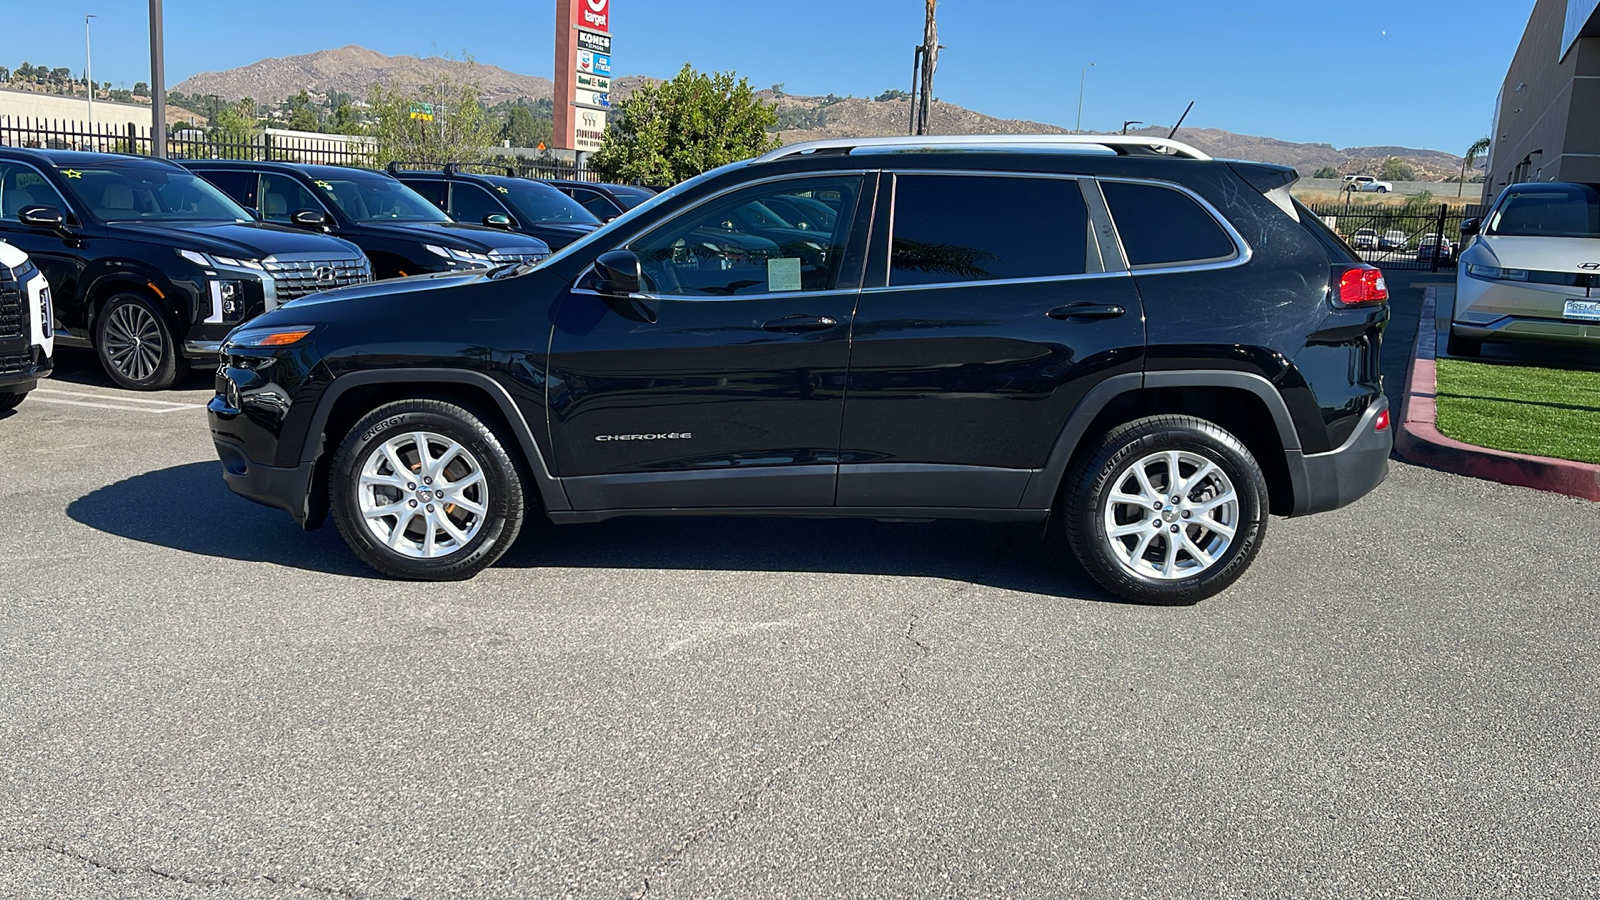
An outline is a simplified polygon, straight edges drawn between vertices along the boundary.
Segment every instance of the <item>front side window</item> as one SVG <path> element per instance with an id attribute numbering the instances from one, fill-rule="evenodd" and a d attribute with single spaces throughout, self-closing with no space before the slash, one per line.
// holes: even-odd
<path id="1" fill-rule="evenodd" d="M 473 184 L 459 182 L 452 185 L 452 203 L 451 210 L 458 221 L 477 224 L 482 222 L 487 215 L 505 215 L 506 211 L 500 203 L 480 186 Z"/>
<path id="2" fill-rule="evenodd" d="M 849 238 L 849 228 L 862 188 L 861 176 L 830 176 L 795 180 L 745 189 L 679 216 L 631 246 L 641 259 L 648 292 L 681 296 L 716 297 L 836 290 Z M 801 229 L 775 213 L 766 201 L 792 197 L 819 200 L 841 211 L 832 230 Z"/>
<path id="3" fill-rule="evenodd" d="M 980 175 L 903 175 L 896 177 L 892 247 L 889 284 L 897 286 L 1056 277 L 1084 274 L 1087 270 L 1089 234 L 1087 208 L 1078 183 L 1074 179 Z"/>
<path id="4" fill-rule="evenodd" d="M 260 210 L 265 221 L 291 223 L 293 214 L 302 210 L 325 211 L 317 197 L 293 176 L 265 172 L 261 177 L 260 195 L 261 199 Z"/>
<path id="5" fill-rule="evenodd" d="M 1600 193 L 1595 185 L 1579 184 L 1529 186 L 1508 191 L 1491 218 L 1486 232 L 1491 235 L 1573 237 L 1587 238 L 1600 237 Z"/>
<path id="6" fill-rule="evenodd" d="M 1231 259 L 1238 255 L 1238 248 L 1212 215 L 1186 193 L 1162 185 L 1106 181 L 1101 185 L 1121 239 L 1128 263 L 1131 267 L 1179 265 L 1215 262 Z"/>
<path id="7" fill-rule="evenodd" d="M 0 163 L 0 218 L 15 221 L 23 209 L 35 206 L 48 206 L 57 208 L 64 216 L 71 211 L 58 191 L 38 172 L 29 166 L 18 163 Z"/>
<path id="8" fill-rule="evenodd" d="M 450 217 L 415 191 L 395 179 L 383 175 L 352 172 L 313 176 L 313 183 L 321 195 L 351 219 L 360 222 L 410 221 L 415 222 L 450 222 Z"/>
<path id="9" fill-rule="evenodd" d="M 539 182 L 523 179 L 506 179 L 497 185 L 525 221 L 536 223 L 569 223 L 599 225 L 599 218 L 567 194 L 553 187 Z"/>
<path id="10" fill-rule="evenodd" d="M 98 165 L 58 169 L 68 192 L 99 219 L 110 222 L 143 220 L 253 221 L 247 212 L 213 185 L 188 171 L 153 165 Z"/>

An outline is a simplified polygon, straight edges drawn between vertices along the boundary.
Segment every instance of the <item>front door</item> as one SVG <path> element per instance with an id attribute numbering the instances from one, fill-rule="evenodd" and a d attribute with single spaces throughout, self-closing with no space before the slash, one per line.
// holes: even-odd
<path id="1" fill-rule="evenodd" d="M 88 340 L 87 313 L 81 303 L 79 282 L 86 264 L 86 238 L 81 230 L 82 221 L 73 216 L 72 208 L 42 173 L 25 163 L 0 160 L 0 238 L 27 253 L 49 282 L 57 326 L 70 325 L 65 336 L 69 339 Z M 20 223 L 18 216 L 22 210 L 34 206 L 51 206 L 68 218 L 69 230 L 31 227 Z"/>
<path id="2" fill-rule="evenodd" d="M 610 298 L 594 291 L 594 278 L 580 278 L 558 309 L 552 343 L 549 405 L 557 468 L 577 509 L 812 507 L 833 504 L 852 318 L 858 295 L 876 178 L 857 174 L 799 177 L 748 187 L 697 205 L 626 245 L 643 263 L 644 294 Z M 834 210 L 827 228 L 788 221 L 761 201 L 785 195 L 816 200 Z"/>

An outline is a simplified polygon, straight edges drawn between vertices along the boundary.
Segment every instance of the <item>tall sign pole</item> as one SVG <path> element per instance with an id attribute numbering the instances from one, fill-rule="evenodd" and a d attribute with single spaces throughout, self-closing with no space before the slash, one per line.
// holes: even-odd
<path id="1" fill-rule="evenodd" d="M 926 14 L 925 35 L 922 58 L 923 62 L 921 90 L 922 95 L 917 134 L 922 135 L 928 134 L 934 97 L 933 86 L 939 48 L 936 19 L 936 0 L 926 0 Z"/>
<path id="2" fill-rule="evenodd" d="M 165 87 L 162 0 L 149 0 L 149 18 L 151 57 L 152 130 L 151 137 L 151 155 L 156 158 L 166 158 L 167 153 L 166 92 Z"/>
<path id="3" fill-rule="evenodd" d="M 586 153 L 599 149 L 606 127 L 612 73 L 611 0 L 557 0 L 555 55 L 554 141 L 556 148 Z"/>

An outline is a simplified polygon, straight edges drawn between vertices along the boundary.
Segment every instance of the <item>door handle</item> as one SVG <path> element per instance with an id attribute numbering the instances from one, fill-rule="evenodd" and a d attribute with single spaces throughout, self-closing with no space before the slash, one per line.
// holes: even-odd
<path id="1" fill-rule="evenodd" d="M 792 315 L 767 322 L 762 326 L 764 330 L 776 332 L 805 331 L 816 331 L 829 329 L 839 325 L 838 321 L 832 317 L 824 316 Z"/>
<path id="2" fill-rule="evenodd" d="M 1124 306 L 1113 304 L 1099 304 L 1086 302 L 1071 304 L 1050 310 L 1047 314 L 1050 318 L 1058 320 L 1084 320 L 1117 318 L 1127 314 Z"/>

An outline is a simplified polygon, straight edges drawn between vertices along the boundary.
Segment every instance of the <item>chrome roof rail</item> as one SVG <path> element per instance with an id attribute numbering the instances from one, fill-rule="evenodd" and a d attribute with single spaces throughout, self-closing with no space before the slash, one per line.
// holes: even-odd
<path id="1" fill-rule="evenodd" d="M 1208 162 L 1212 157 L 1185 143 L 1165 138 L 1138 136 L 1070 134 L 1005 134 L 1001 135 L 954 135 L 844 138 L 803 142 L 782 147 L 759 158 L 756 162 L 770 162 L 794 156 L 837 153 L 842 155 L 857 150 L 887 150 L 982 149 L 1012 146 L 1045 147 L 1100 147 L 1122 155 L 1165 155 Z"/>

